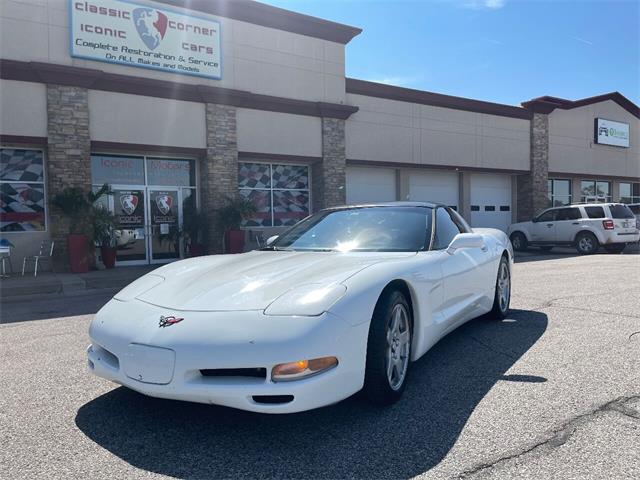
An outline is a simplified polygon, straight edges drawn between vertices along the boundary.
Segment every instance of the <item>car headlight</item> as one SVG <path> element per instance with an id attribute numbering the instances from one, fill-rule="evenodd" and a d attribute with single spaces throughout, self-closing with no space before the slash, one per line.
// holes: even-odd
<path id="1" fill-rule="evenodd" d="M 318 284 L 307 284 L 293 289 L 285 293 L 268 305 L 264 312 L 267 315 L 282 315 L 317 316 L 322 314 L 346 293 L 346 286 L 339 284 L 334 284 L 329 286 Z"/>
<path id="2" fill-rule="evenodd" d="M 153 274 L 148 274 L 139 278 L 118 292 L 114 297 L 114 299 L 125 302 L 133 300 L 138 296 L 148 291 L 163 282 L 165 278 L 161 276 Z"/>
<path id="3" fill-rule="evenodd" d="M 309 377 L 321 373 L 338 365 L 338 361 L 336 357 L 323 357 L 321 358 L 306 360 L 301 360 L 294 362 L 285 363 L 276 365 L 272 370 L 272 380 L 275 382 L 290 381 Z"/>

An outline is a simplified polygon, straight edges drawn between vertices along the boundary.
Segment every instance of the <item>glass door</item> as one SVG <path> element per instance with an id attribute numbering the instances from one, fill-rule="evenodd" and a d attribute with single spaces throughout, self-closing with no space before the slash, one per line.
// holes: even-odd
<path id="1" fill-rule="evenodd" d="M 119 229 L 115 231 L 117 254 L 116 259 L 118 264 L 127 264 L 131 265 L 148 263 L 147 247 L 146 204 L 145 187 L 113 187 L 112 203 L 111 207 L 119 223 Z"/>
<path id="2" fill-rule="evenodd" d="M 165 188 L 161 189 L 150 189 L 148 191 L 148 226 L 148 243 L 150 258 L 150 263 L 166 263 L 180 258 L 181 242 L 180 228 L 181 206 L 178 189 Z"/>

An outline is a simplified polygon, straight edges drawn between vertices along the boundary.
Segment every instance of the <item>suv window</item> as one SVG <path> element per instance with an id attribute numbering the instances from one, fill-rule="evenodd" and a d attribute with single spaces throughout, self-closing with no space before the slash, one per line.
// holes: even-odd
<path id="1" fill-rule="evenodd" d="M 640 213 L 640 205 L 633 205 L 628 207 L 635 215 L 639 215 Z"/>
<path id="2" fill-rule="evenodd" d="M 597 206 L 586 206 L 588 207 L 584 207 L 587 214 L 588 218 L 594 219 L 605 218 L 605 215 L 603 207 Z"/>
<path id="3" fill-rule="evenodd" d="M 571 220 L 580 219 L 581 217 L 579 210 L 576 208 L 564 208 L 556 210 L 556 220 L 558 221 Z"/>
<path id="4" fill-rule="evenodd" d="M 555 214 L 556 210 L 549 210 L 545 212 L 544 212 L 535 219 L 539 222 L 547 222 L 554 221 Z"/>
<path id="5" fill-rule="evenodd" d="M 436 214 L 436 225 L 433 250 L 446 249 L 456 235 L 461 232 L 458 226 L 454 222 L 445 208 L 438 208 Z"/>
<path id="6" fill-rule="evenodd" d="M 618 204 L 620 205 L 610 205 L 609 208 L 610 209 L 612 218 L 617 219 L 624 219 L 635 218 L 632 211 L 625 205 Z"/>

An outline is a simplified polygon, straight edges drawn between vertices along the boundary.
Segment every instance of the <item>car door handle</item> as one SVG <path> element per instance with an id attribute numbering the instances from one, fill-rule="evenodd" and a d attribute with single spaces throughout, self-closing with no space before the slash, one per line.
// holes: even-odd
<path id="1" fill-rule="evenodd" d="M 572 222 L 572 225 L 578 225 L 581 223 L 577 222 Z"/>
<path id="2" fill-rule="evenodd" d="M 546 225 L 549 229 L 550 228 L 554 225 L 551 223 L 550 223 Z"/>

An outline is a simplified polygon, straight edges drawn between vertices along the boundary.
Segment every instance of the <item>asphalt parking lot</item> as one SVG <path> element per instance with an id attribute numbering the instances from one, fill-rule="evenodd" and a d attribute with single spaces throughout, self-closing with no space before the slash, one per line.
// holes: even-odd
<path id="1" fill-rule="evenodd" d="M 89 375 L 85 370 L 86 333 L 91 314 L 104 299 L 78 297 L 60 302 L 33 302 L 28 306 L 10 303 L 2 305 L 3 318 L 33 320 L 0 325 L 0 478 L 290 478 L 640 478 L 640 255 L 531 255 L 522 256 L 515 265 L 511 314 L 502 323 L 480 318 L 453 332 L 412 367 L 410 381 L 402 401 L 387 409 L 371 408 L 356 397 L 323 409 L 286 416 L 268 416 L 215 407 L 148 398 Z"/>

